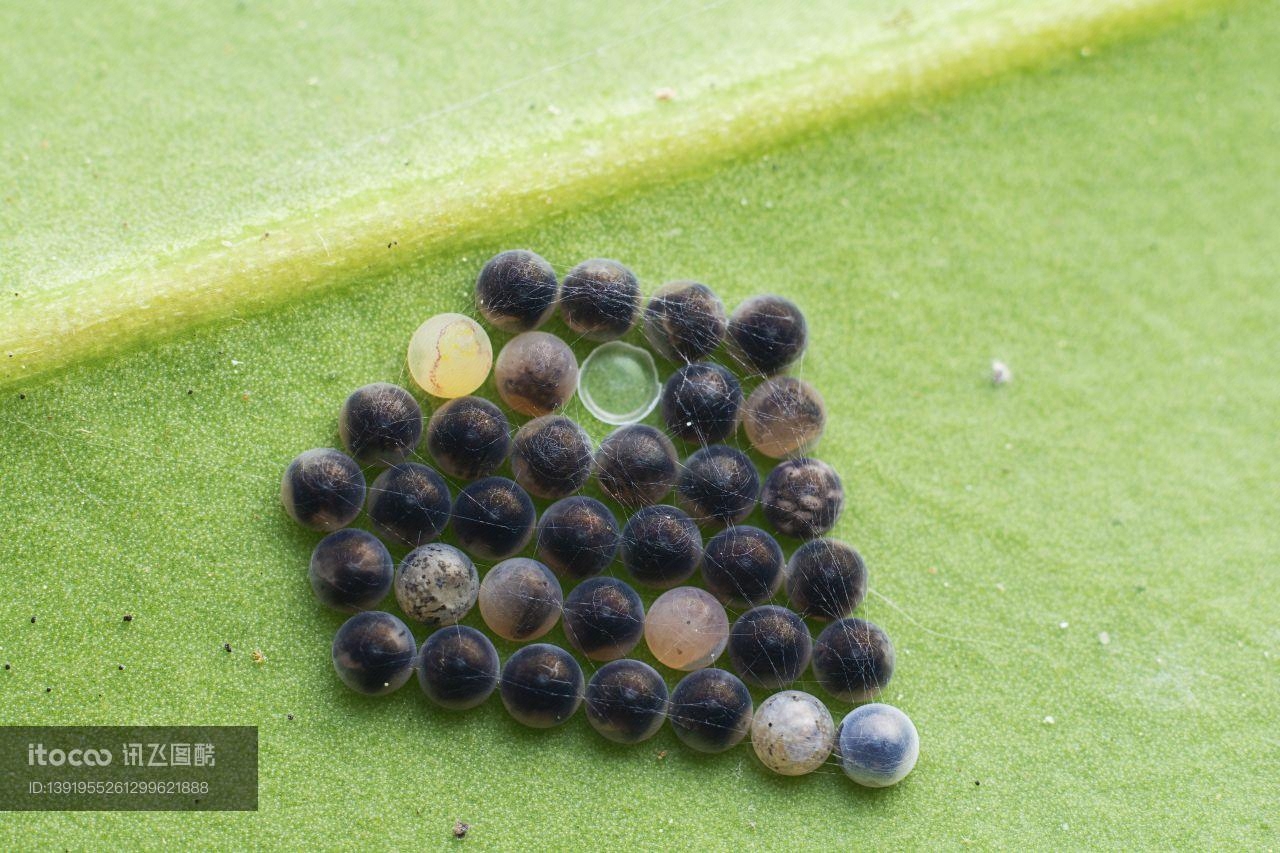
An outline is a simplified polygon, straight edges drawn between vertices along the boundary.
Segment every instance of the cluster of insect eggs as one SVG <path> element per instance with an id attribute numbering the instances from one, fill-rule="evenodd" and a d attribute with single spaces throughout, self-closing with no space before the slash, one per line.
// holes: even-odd
<path id="1" fill-rule="evenodd" d="M 585 703 L 589 723 L 611 741 L 634 742 L 650 737 L 668 720 L 682 741 L 703 752 L 727 750 L 749 735 L 763 764 L 786 776 L 811 772 L 834 751 L 851 777 L 865 785 L 891 784 L 909 771 L 919 744 L 908 718 L 889 706 L 863 705 L 836 728 L 824 704 L 808 693 L 784 689 L 754 708 L 748 686 L 784 688 L 811 666 L 819 683 L 838 699 L 860 703 L 875 696 L 893 672 L 893 646 L 878 626 L 847 617 L 865 593 L 866 567 L 853 548 L 820 536 L 833 526 L 843 504 L 843 486 L 829 465 L 799 454 L 819 438 L 827 417 L 821 395 L 803 380 L 777 374 L 804 351 L 808 327 L 797 307 L 781 297 L 753 297 L 728 318 L 716 294 L 697 282 L 672 282 L 655 293 L 643 314 L 644 336 L 660 356 L 683 364 L 658 391 L 667 432 L 639 424 L 623 425 L 593 453 L 586 431 L 559 413 L 579 384 L 578 363 L 562 339 L 537 329 L 558 306 L 566 326 L 587 340 L 614 341 L 642 319 L 638 281 L 621 263 L 598 259 L 578 265 L 559 283 L 545 259 L 519 250 L 492 258 L 477 280 L 477 306 L 490 325 L 515 334 L 495 360 L 485 329 L 465 314 L 437 314 L 413 333 L 408 354 L 409 373 L 428 394 L 445 399 L 426 424 L 428 450 L 449 477 L 474 480 L 454 497 L 444 476 L 410 458 L 424 433 L 421 408 L 405 389 L 382 382 L 359 389 L 346 400 L 338 423 L 347 454 L 329 448 L 307 451 L 292 462 L 282 482 L 282 501 L 299 524 L 331 532 L 312 554 L 310 578 L 320 602 L 353 614 L 333 640 L 334 669 L 350 688 L 376 696 L 400 688 L 415 671 L 426 695 L 444 708 L 474 708 L 497 690 L 512 717 L 533 728 L 559 725 Z M 562 616 L 569 644 L 600 666 L 588 683 L 572 654 L 547 642 L 523 646 L 500 667 L 496 647 L 481 631 L 457 624 L 477 603 L 486 626 L 505 641 L 528 642 L 548 633 Z M 706 359 L 725 337 L 735 358 L 765 378 L 747 398 L 732 371 Z M 782 549 L 766 531 L 740 524 L 760 499 L 766 519 L 778 532 L 806 540 L 784 569 Z M 749 456 L 724 444 L 740 423 L 758 453 L 782 460 L 761 485 Z M 597 576 L 619 555 L 636 581 L 666 590 L 645 613 L 640 596 L 622 580 Z M 408 618 L 439 627 L 418 650 L 405 622 L 376 608 L 391 590 Z M 642 638 L 657 661 L 688 673 L 671 692 L 653 666 L 626 657 Z M 502 410 L 474 393 L 492 370 L 498 395 L 509 409 L 533 418 L 513 434 Z M 367 500 L 370 524 L 380 537 L 413 548 L 397 568 L 377 536 L 348 527 Z M 623 530 L 605 504 L 577 493 L 593 472 L 604 494 L 634 512 Z M 814 644 L 800 615 L 833 620 Z M 669 435 L 700 446 L 681 467 Z M 483 582 L 467 553 L 497 561 Z M 388 465 L 366 491 L 361 465 Z M 461 549 L 435 541 L 451 521 Z M 768 603 L 784 583 L 794 611 Z M 514 557 L 537 532 L 538 559 Z M 530 494 L 555 501 L 538 522 Z M 738 675 L 710 666 L 727 649 Z M 707 589 L 679 585 L 701 566 Z M 751 606 L 731 627 L 723 605 Z M 699 526 L 725 526 L 704 548 Z M 564 598 L 557 576 L 583 580 Z M 509 457 L 515 481 L 493 475 Z M 657 503 L 675 488 L 680 507 Z"/>

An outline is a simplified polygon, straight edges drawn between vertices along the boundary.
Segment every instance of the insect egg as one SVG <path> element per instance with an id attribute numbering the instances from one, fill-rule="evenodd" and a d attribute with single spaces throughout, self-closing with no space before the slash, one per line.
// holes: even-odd
<path id="1" fill-rule="evenodd" d="M 365 500 L 366 486 L 363 473 L 354 460 L 339 451 L 327 447 L 307 451 L 296 457 L 286 469 L 281 482 L 281 501 L 287 513 L 301 525 L 316 530 L 331 532 L 347 526 L 358 514 Z"/>
<path id="2" fill-rule="evenodd" d="M 897 783 L 907 776 L 915 766 L 919 752 L 919 735 L 910 718 L 898 708 L 881 703 L 871 703 L 854 709 L 841 721 L 836 739 L 836 751 L 847 776 L 859 784 L 870 787 L 886 787 Z"/>
<path id="3" fill-rule="evenodd" d="M 407 357 L 409 370 L 416 383 L 427 393 L 439 398 L 454 398 L 470 394 L 482 385 L 489 374 L 493 361 L 492 348 L 487 334 L 477 322 L 467 316 L 456 313 L 443 313 L 430 318 L 415 331 L 410 341 Z"/>
<path id="4" fill-rule="evenodd" d="M 766 767 L 781 775 L 796 776 L 812 772 L 824 764 L 835 746 L 835 726 L 830 713 L 820 700 L 810 694 L 798 691 L 785 691 L 770 696 L 756 709 L 751 726 L 752 746 L 757 756 Z"/>
<path id="5" fill-rule="evenodd" d="M 534 496 L 547 499 L 563 498 L 578 491 L 590 476 L 593 450 L 590 437 L 576 422 L 562 415 L 548 415 L 530 421 L 520 428 L 514 438 L 511 459 L 512 470 L 516 481 Z"/>
<path id="6" fill-rule="evenodd" d="M 774 458 L 783 458 L 810 448 L 819 440 L 825 428 L 826 412 L 824 400 L 817 390 L 808 383 L 790 376 L 770 378 L 755 389 L 747 400 L 743 412 L 743 427 L 753 447 L 762 454 Z"/>
<path id="7" fill-rule="evenodd" d="M 510 425 L 507 418 L 495 404 L 479 397 L 465 396 L 448 401 L 435 410 L 427 424 L 427 446 L 438 467 L 450 477 L 470 480 L 490 475 L 506 460 L 510 450 Z"/>
<path id="8" fill-rule="evenodd" d="M 309 578 L 314 593 L 319 601 L 333 609 L 346 612 L 352 612 L 374 608 L 384 599 L 391 589 L 394 577 L 394 563 L 385 546 L 373 535 L 362 530 L 348 528 L 329 534 L 314 548 L 309 567 Z"/>
<path id="9" fill-rule="evenodd" d="M 576 333 L 591 340 L 602 341 L 612 340 L 623 336 L 635 325 L 639 317 L 641 300 L 640 287 L 635 275 L 628 268 L 616 261 L 607 259 L 592 259 L 575 266 L 564 278 L 560 301 L 560 312 L 566 324 Z"/>
<path id="10" fill-rule="evenodd" d="M 422 431 L 422 413 L 419 405 L 409 392 L 398 386 L 387 383 L 374 383 L 358 389 L 347 398 L 340 412 L 339 429 L 344 445 L 356 461 L 365 465 L 377 464 L 390 465 L 403 461 L 417 447 Z"/>
<path id="11" fill-rule="evenodd" d="M 384 695 L 401 687 L 411 676 L 416 644 L 411 632 L 401 620 L 389 613 L 378 611 L 364 611 L 351 617 L 339 628 L 332 645 L 332 662 L 339 677 L 351 690 L 370 695 Z"/>
<path id="12" fill-rule="evenodd" d="M 476 306 L 487 321 L 499 329 L 510 332 L 528 331 L 541 325 L 553 311 L 558 294 L 558 281 L 552 266 L 539 255 L 527 250 L 508 250 L 494 256 L 483 267 L 476 281 Z"/>
<path id="13" fill-rule="evenodd" d="M 728 325 L 728 337 L 734 353 L 754 371 L 766 375 L 775 374 L 793 363 L 804 351 L 807 341 L 807 326 L 804 316 L 794 303 L 782 297 L 771 295 L 762 295 L 746 300 L 733 312 Z"/>
<path id="14" fill-rule="evenodd" d="M 650 298 L 644 314 L 644 335 L 654 350 L 670 361 L 694 361 L 710 354 L 725 336 L 727 321 L 724 305 L 712 290 L 704 284 L 691 281 L 675 281 L 663 285 Z"/>
<path id="15" fill-rule="evenodd" d="M 500 352 L 495 367 L 495 379 L 499 395 L 507 405 L 518 413 L 534 417 L 549 414 L 563 407 L 574 394 L 578 380 L 578 364 L 572 351 L 564 341 L 550 333 L 534 331 L 520 334 L 507 343 Z"/>
<path id="16" fill-rule="evenodd" d="M 668 714 L 672 727 L 682 742 L 699 752 L 712 753 L 722 752 L 741 742 L 750 729 L 753 713 L 753 705 L 750 692 L 740 679 L 724 670 L 711 668 L 699 670 L 684 677 L 677 685 L 671 695 Z"/>

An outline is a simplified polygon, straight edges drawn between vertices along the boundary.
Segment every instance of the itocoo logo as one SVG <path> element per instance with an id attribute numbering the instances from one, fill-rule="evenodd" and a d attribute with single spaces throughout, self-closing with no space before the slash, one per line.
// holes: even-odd
<path id="1" fill-rule="evenodd" d="M 48 749 L 41 743 L 28 743 L 28 766 L 91 766 L 102 767 L 110 765 L 113 759 L 111 751 L 106 749 Z"/>

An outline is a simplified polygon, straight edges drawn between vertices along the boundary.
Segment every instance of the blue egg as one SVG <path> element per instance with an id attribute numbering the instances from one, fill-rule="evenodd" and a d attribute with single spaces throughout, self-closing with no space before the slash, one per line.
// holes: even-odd
<path id="1" fill-rule="evenodd" d="M 895 707 L 880 703 L 872 703 L 855 708 L 841 722 L 836 739 L 836 751 L 845 772 L 854 782 L 869 787 L 886 787 L 896 784 L 909 774 L 916 764 L 919 751 L 919 737 L 915 726 L 907 715 Z"/>

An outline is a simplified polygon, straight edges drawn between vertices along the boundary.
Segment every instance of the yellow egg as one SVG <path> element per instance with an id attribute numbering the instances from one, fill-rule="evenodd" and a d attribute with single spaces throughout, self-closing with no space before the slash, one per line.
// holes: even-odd
<path id="1" fill-rule="evenodd" d="M 492 348 L 487 334 L 477 322 L 467 316 L 456 313 L 443 313 L 430 318 L 417 329 L 410 340 L 408 351 L 408 367 L 416 383 L 427 393 L 439 398 L 454 398 L 470 394 L 482 385 L 488 376 L 493 362 Z"/>

